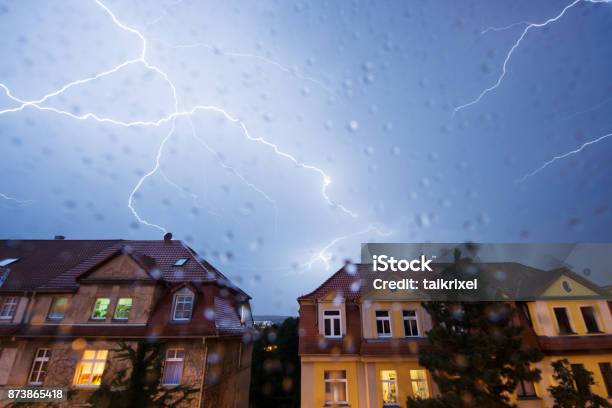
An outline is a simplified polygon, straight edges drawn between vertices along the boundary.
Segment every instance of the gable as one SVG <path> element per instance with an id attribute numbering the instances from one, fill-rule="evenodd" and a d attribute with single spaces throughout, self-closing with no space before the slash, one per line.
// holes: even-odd
<path id="1" fill-rule="evenodd" d="M 152 277 L 128 254 L 119 254 L 108 261 L 98 266 L 87 274 L 81 281 L 96 280 L 152 280 Z"/>
<path id="2" fill-rule="evenodd" d="M 583 284 L 565 274 L 561 274 L 556 280 L 545 289 L 541 295 L 541 297 L 565 297 L 569 298 L 578 297 L 601 297 L 598 293 L 589 288 Z"/>

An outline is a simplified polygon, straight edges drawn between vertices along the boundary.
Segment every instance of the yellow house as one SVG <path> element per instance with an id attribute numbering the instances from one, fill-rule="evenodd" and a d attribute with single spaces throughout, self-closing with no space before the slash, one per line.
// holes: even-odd
<path id="1" fill-rule="evenodd" d="M 300 314 L 301 401 L 301 407 L 349 406 L 354 408 L 387 407 L 405 407 L 409 396 L 437 396 L 438 390 L 430 375 L 418 362 L 418 349 L 427 342 L 426 335 L 433 323 L 423 308 L 417 292 L 410 298 L 400 291 L 372 290 L 370 265 L 356 265 L 356 268 L 342 268 L 314 291 L 299 298 Z M 565 357 L 572 364 L 580 364 L 593 373 L 596 384 L 585 392 L 591 392 L 612 399 L 612 317 L 608 301 L 609 295 L 592 283 L 568 270 L 540 271 L 517 264 L 486 264 L 492 272 L 506 269 L 514 276 L 499 285 L 508 293 L 519 294 L 524 301 L 516 302 L 520 322 L 525 325 L 526 338 L 546 355 L 538 365 L 542 372 L 542 380 L 536 384 L 521 384 L 512 398 L 520 407 L 551 407 L 553 403 L 547 388 L 553 384 L 551 362 Z"/>

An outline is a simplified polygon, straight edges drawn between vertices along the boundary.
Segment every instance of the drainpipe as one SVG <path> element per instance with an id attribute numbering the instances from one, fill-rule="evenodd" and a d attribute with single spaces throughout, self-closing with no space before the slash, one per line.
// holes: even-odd
<path id="1" fill-rule="evenodd" d="M 206 337 L 202 337 L 202 344 L 204 349 L 204 353 L 202 369 L 202 377 L 200 385 L 200 390 L 198 404 L 198 408 L 202 408 L 202 403 L 204 391 L 204 387 L 206 374 L 207 358 L 207 354 Z"/>

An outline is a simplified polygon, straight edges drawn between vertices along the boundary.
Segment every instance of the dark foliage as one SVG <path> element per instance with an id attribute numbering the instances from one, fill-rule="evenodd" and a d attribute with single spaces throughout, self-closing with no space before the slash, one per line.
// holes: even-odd
<path id="1" fill-rule="evenodd" d="M 288 318 L 279 326 L 275 325 L 260 329 L 259 338 L 255 341 L 253 350 L 250 395 L 250 407 L 255 408 L 275 407 L 280 408 L 300 408 L 300 365 L 298 353 L 298 318 Z"/>
<path id="2" fill-rule="evenodd" d="M 611 405 L 603 398 L 590 392 L 590 387 L 594 384 L 593 375 L 581 365 L 572 365 L 565 359 L 555 361 L 551 364 L 554 370 L 553 378 L 557 381 L 557 385 L 548 388 L 555 401 L 553 408 L 594 408 L 611 407 Z"/>

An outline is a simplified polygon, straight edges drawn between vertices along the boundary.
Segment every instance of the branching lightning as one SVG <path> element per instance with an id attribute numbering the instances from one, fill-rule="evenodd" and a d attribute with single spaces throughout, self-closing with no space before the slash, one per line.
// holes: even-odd
<path id="1" fill-rule="evenodd" d="M 329 196 L 328 189 L 332 181 L 330 176 L 323 170 L 317 166 L 305 163 L 299 160 L 293 155 L 282 150 L 275 144 L 262 137 L 256 137 L 251 135 L 245 123 L 222 108 L 214 105 L 198 105 L 186 110 L 180 110 L 176 87 L 170 79 L 168 74 L 158 67 L 147 62 L 147 39 L 140 31 L 123 23 L 101 0 L 95 0 L 96 4 L 103 9 L 117 27 L 138 37 L 142 45 L 138 58 L 127 60 L 114 67 L 87 78 L 81 79 L 71 82 L 48 94 L 39 99 L 27 101 L 13 95 L 10 89 L 0 82 L 0 86 L 8 97 L 19 104 L 19 106 L 0 110 L 0 115 L 10 113 L 18 112 L 28 107 L 61 115 L 78 120 L 90 120 L 125 127 L 160 127 L 170 122 L 170 130 L 162 140 L 158 148 L 154 166 L 142 177 L 138 181 L 128 197 L 128 207 L 139 223 L 155 228 L 165 232 L 167 230 L 162 226 L 148 221 L 140 216 L 133 205 L 135 196 L 145 181 L 159 170 L 164 147 L 176 130 L 176 120 L 183 117 L 190 117 L 199 112 L 204 111 L 218 114 L 238 126 L 249 141 L 261 144 L 269 148 L 278 156 L 290 161 L 298 167 L 318 174 L 322 178 L 321 195 L 330 206 L 337 208 L 351 217 L 357 217 L 357 214 L 339 203 L 334 202 Z M 153 120 L 142 120 L 126 121 L 104 116 L 91 112 L 80 115 L 60 109 L 43 105 L 46 101 L 63 93 L 73 87 L 91 82 L 119 71 L 126 67 L 135 64 L 140 64 L 161 77 L 169 87 L 172 93 L 174 105 L 174 111 L 169 115 Z M 257 55 L 236 53 L 225 53 L 238 57 L 248 57 L 262 60 L 288 72 L 294 71 L 275 61 Z M 266 197 L 267 201 L 274 202 L 264 192 L 242 177 L 241 179 L 253 189 Z M 324 87 L 325 85 L 311 78 L 299 75 L 303 79 L 312 81 Z M 235 176 L 241 177 L 238 173 L 234 171 Z"/>
<path id="2" fill-rule="evenodd" d="M 525 181 L 529 178 L 537 174 L 555 162 L 576 154 L 580 153 L 584 149 L 589 146 L 595 144 L 608 138 L 612 137 L 612 133 L 609 133 L 587 142 L 575 149 L 561 155 L 556 156 L 551 159 L 530 173 L 527 174 L 517 181 L 517 183 L 521 183 Z"/>
<path id="3" fill-rule="evenodd" d="M 523 21 L 499 28 L 490 27 L 490 28 L 483 31 L 483 33 L 490 31 L 499 31 L 508 29 L 518 25 L 527 24 L 521 34 L 507 53 L 502 66 L 502 71 L 495 83 L 489 87 L 484 89 L 474 100 L 458 106 L 453 110 L 453 115 L 462 110 L 476 104 L 481 101 L 484 96 L 498 88 L 507 74 L 508 65 L 515 51 L 521 44 L 523 40 L 529 32 L 529 31 L 547 26 L 552 23 L 556 22 L 564 16 L 566 12 L 581 2 L 594 3 L 610 3 L 612 0 L 574 0 L 562 9 L 556 16 L 552 17 L 541 23 L 528 23 Z"/>
<path id="4" fill-rule="evenodd" d="M 34 201 L 32 200 L 25 200 L 16 198 L 5 194 L 0 192 L 0 198 L 2 198 L 4 200 L 14 202 L 18 204 L 26 204 L 31 203 Z"/>
<path id="5" fill-rule="evenodd" d="M 307 262 L 301 265 L 306 268 L 311 269 L 314 264 L 321 261 L 325 266 L 325 270 L 329 270 L 331 261 L 333 256 L 329 250 L 339 242 L 353 237 L 369 233 L 374 232 L 380 236 L 386 237 L 390 236 L 393 232 L 384 230 L 375 225 L 370 225 L 365 229 L 348 235 L 336 237 L 328 243 L 321 249 Z"/>

